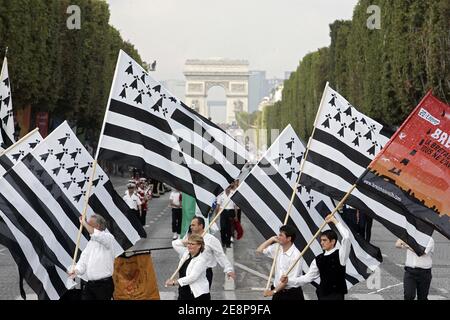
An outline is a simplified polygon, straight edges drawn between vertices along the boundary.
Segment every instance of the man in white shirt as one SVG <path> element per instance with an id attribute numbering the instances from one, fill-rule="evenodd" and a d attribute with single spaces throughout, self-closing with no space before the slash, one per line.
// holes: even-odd
<path id="1" fill-rule="evenodd" d="M 432 277 L 432 255 L 434 251 L 434 241 L 432 237 L 427 246 L 423 255 L 419 256 L 404 242 L 400 239 L 397 240 L 396 247 L 402 249 L 406 249 L 406 257 L 404 279 L 404 300 L 414 300 L 417 293 L 417 300 L 427 300 Z"/>
<path id="2" fill-rule="evenodd" d="M 114 255 L 113 250 L 114 236 L 106 231 L 106 221 L 101 215 L 92 215 L 87 222 L 80 217 L 80 221 L 90 234 L 90 240 L 82 253 L 78 262 L 74 268 L 69 268 L 69 276 L 74 277 L 77 275 L 84 275 L 83 279 L 87 280 L 82 293 L 82 300 L 111 300 L 114 290 L 114 285 L 112 277 L 114 268 Z"/>
<path id="3" fill-rule="evenodd" d="M 279 288 L 281 276 L 285 274 L 298 258 L 301 254 L 294 244 L 296 236 L 296 229 L 290 225 L 285 225 L 279 228 L 279 235 L 270 238 L 260 245 L 256 250 L 258 253 L 262 253 L 270 258 L 275 259 L 278 246 L 279 244 L 280 248 L 275 265 L 275 272 L 274 285 L 275 289 L 265 291 L 263 296 L 273 296 L 272 300 L 305 300 L 301 286 L 294 286 L 292 282 L 288 282 L 282 289 L 277 290 L 277 286 Z M 301 274 L 303 259 L 300 260 L 293 269 L 292 274 L 297 276 Z"/>
<path id="4" fill-rule="evenodd" d="M 338 230 L 342 237 L 340 249 L 336 247 L 338 237 L 336 232 L 332 230 L 323 231 L 320 237 L 320 242 L 324 252 L 316 257 L 311 264 L 307 273 L 302 276 L 282 276 L 281 280 L 282 286 L 290 283 L 295 287 L 304 285 L 320 278 L 320 283 L 316 292 L 319 300 L 344 300 L 347 289 L 345 277 L 346 273 L 346 263 L 349 257 L 351 246 L 351 242 L 349 232 L 334 216 L 330 214 L 324 219 L 328 223 L 333 222 Z"/>
<path id="5" fill-rule="evenodd" d="M 141 218 L 142 213 L 142 209 L 141 202 L 138 195 L 135 192 L 135 184 L 131 183 L 130 182 L 127 186 L 127 190 L 123 198 L 123 199 L 127 204 L 132 212 L 138 216 L 138 218 Z"/>
<path id="6" fill-rule="evenodd" d="M 182 193 L 175 189 L 174 188 L 171 192 L 169 199 L 169 207 L 172 208 L 172 224 L 173 240 L 175 240 L 180 237 L 182 224 Z"/>
<path id="7" fill-rule="evenodd" d="M 236 276 L 234 270 L 233 266 L 225 254 L 221 245 L 220 241 L 214 236 L 207 232 L 203 237 L 206 247 L 204 253 L 206 258 L 207 264 L 206 276 L 208 280 L 210 289 L 212 284 L 213 274 L 212 269 L 218 264 L 223 268 L 224 272 L 227 276 L 229 278 L 235 279 Z M 190 226 L 191 234 L 203 235 L 205 226 L 205 221 L 203 217 L 197 216 L 192 219 Z M 188 242 L 186 238 L 185 240 L 175 240 L 181 242 L 186 246 Z"/>

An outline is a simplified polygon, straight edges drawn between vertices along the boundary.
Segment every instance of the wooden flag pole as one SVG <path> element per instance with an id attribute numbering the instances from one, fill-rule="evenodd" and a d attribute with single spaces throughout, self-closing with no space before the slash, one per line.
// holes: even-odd
<path id="1" fill-rule="evenodd" d="M 96 170 L 97 162 L 97 160 L 94 160 L 92 173 L 89 182 L 87 192 L 85 197 L 85 201 L 84 206 L 82 213 L 82 220 L 84 221 L 87 212 L 88 204 L 89 199 L 93 182 Z M 72 263 L 72 271 L 74 267 L 75 266 L 80 242 L 83 225 L 81 222 L 80 225 L 78 232 L 75 250 Z"/>
<path id="2" fill-rule="evenodd" d="M 328 86 L 330 85 L 328 81 L 325 86 L 324 90 L 314 122 L 313 130 L 309 138 L 305 153 L 301 161 L 299 174 L 292 192 L 291 200 L 290 201 L 285 219 L 283 225 L 286 225 L 290 216 L 293 203 L 295 196 L 303 170 L 306 159 L 309 151 L 312 138 L 314 134 L 317 123 L 323 104 Z M 265 291 L 267 291 L 270 285 L 271 280 L 275 269 L 277 259 L 280 252 L 280 245 L 278 245 L 276 253 L 272 263 L 272 265 L 266 286 Z"/>
<path id="3" fill-rule="evenodd" d="M 38 130 L 40 129 L 36 128 L 34 129 L 28 133 L 23 137 L 13 144 L 3 151 L 0 152 L 0 156 L 1 156 L 12 149 L 13 148 L 17 145 L 24 141 L 27 138 L 33 134 Z"/>
<path id="4" fill-rule="evenodd" d="M 299 256 L 296 260 L 291 266 L 286 273 L 286 275 L 288 275 L 299 261 L 315 240 L 319 235 L 320 233 L 327 223 L 325 220 L 324 222 L 302 251 Z M 330 214 L 331 216 L 335 216 L 334 215 L 344 203 L 356 187 L 356 184 L 354 184 L 341 200 Z"/>

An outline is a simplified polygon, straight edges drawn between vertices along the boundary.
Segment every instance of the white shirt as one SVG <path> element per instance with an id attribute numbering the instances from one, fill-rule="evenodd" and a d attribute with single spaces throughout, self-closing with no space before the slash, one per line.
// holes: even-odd
<path id="1" fill-rule="evenodd" d="M 214 268 L 218 264 L 223 268 L 225 273 L 233 272 L 234 270 L 233 266 L 229 260 L 224 253 L 223 248 L 219 240 L 214 236 L 208 233 L 203 236 L 206 248 L 204 252 L 207 263 L 207 268 Z"/>
<path id="2" fill-rule="evenodd" d="M 434 251 L 434 242 L 433 238 L 430 238 L 430 240 L 425 250 L 425 252 L 422 256 L 418 256 L 415 252 L 410 249 L 407 249 L 406 259 L 405 266 L 408 267 L 412 268 L 431 269 L 432 267 L 432 255 Z"/>
<path id="3" fill-rule="evenodd" d="M 276 287 L 280 284 L 280 280 L 281 276 L 286 274 L 289 269 L 298 258 L 300 255 L 300 253 L 293 243 L 290 248 L 284 253 L 281 246 L 278 257 L 275 266 L 275 271 L 274 286 Z M 303 259 L 300 259 L 288 276 L 288 282 L 285 289 L 289 289 L 295 287 L 295 283 L 291 281 L 291 278 L 295 278 L 301 275 L 301 272 L 303 263 Z M 273 259 L 276 254 L 278 243 L 275 243 L 263 250 L 263 254 Z"/>
<path id="4" fill-rule="evenodd" d="M 181 193 L 177 191 L 173 191 L 170 193 L 169 200 L 170 201 L 172 201 L 175 206 L 176 207 L 172 206 L 170 207 L 174 208 L 179 208 L 181 207 L 180 196 Z"/>
<path id="5" fill-rule="evenodd" d="M 233 201 L 228 201 L 233 193 L 234 192 L 230 192 L 228 196 L 227 196 L 225 192 L 222 192 L 217 198 L 217 205 L 225 210 L 233 210 L 235 209 L 235 205 Z M 227 204 L 225 207 L 223 206 L 226 204 Z"/>
<path id="6" fill-rule="evenodd" d="M 339 258 L 341 266 L 345 266 L 347 261 L 349 257 L 351 246 L 351 241 L 348 229 L 344 227 L 341 223 L 335 225 L 342 237 L 341 244 L 340 248 L 335 247 L 328 251 L 324 252 L 324 255 L 327 256 L 333 253 L 339 249 Z M 308 272 L 304 275 L 296 278 L 292 278 L 288 277 L 289 281 L 288 283 L 292 281 L 295 287 L 302 286 L 320 278 L 320 273 L 317 264 L 316 259 L 314 259 L 310 266 Z"/>
<path id="7" fill-rule="evenodd" d="M 86 247 L 83 251 L 78 262 L 75 267 L 75 271 L 77 275 L 85 275 L 88 281 L 98 280 L 112 276 L 114 268 L 114 259 L 115 257 L 113 251 L 114 236 L 107 232 L 94 229 L 94 233 L 89 236 L 91 237 Z"/>
<path id="8" fill-rule="evenodd" d="M 123 198 L 123 199 L 131 209 L 135 210 L 139 210 L 139 206 L 141 205 L 141 202 L 138 196 L 134 193 L 130 196 L 128 191 L 126 193 Z"/>
<path id="9" fill-rule="evenodd" d="M 180 286 L 184 286 L 189 285 L 190 288 L 195 298 L 199 296 L 210 292 L 209 289 L 209 283 L 206 277 L 206 269 L 207 267 L 204 252 L 192 258 L 188 265 L 186 269 L 186 276 L 178 279 L 177 281 Z M 185 262 L 188 257 L 189 253 L 183 244 L 181 240 L 173 240 L 172 244 L 173 248 L 179 253 L 180 257 L 179 268 Z"/>

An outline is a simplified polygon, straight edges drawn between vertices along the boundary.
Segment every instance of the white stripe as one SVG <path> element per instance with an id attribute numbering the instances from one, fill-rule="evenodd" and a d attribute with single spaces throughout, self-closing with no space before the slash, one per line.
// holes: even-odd
<path id="1" fill-rule="evenodd" d="M 56 290 L 53 286 L 50 277 L 45 269 L 40 262 L 36 252 L 33 248 L 32 244 L 27 237 L 24 236 L 22 232 L 15 227 L 4 213 L 0 209 L 0 215 L 3 219 L 14 236 L 25 256 L 28 263 L 32 269 L 34 274 L 39 280 L 42 284 L 46 292 L 50 299 L 55 300 L 59 299 L 59 296 Z"/>
<path id="2" fill-rule="evenodd" d="M 145 149 L 143 145 L 130 142 L 130 141 L 120 139 L 108 136 L 104 136 L 102 148 L 121 153 L 125 153 L 131 156 L 142 158 L 145 162 L 154 166 L 180 179 L 185 181 L 190 184 L 192 184 L 191 176 L 188 169 L 182 166 L 177 163 L 167 159 L 159 154 L 147 149 Z"/>
<path id="3" fill-rule="evenodd" d="M 416 240 L 419 245 L 426 247 L 430 239 L 430 237 L 418 230 L 406 220 L 405 216 L 398 213 L 359 192 L 357 188 L 351 194 L 363 202 L 373 211 L 373 213 L 386 220 L 406 230 L 408 234 Z M 310 162 L 305 162 L 305 173 L 318 180 L 327 182 L 326 184 L 335 188 L 345 193 L 353 186 L 340 177 Z"/>
<path id="4" fill-rule="evenodd" d="M 136 132 L 141 135 L 148 137 L 148 138 L 156 140 L 161 143 L 172 149 L 180 150 L 178 143 L 175 137 L 165 132 L 160 130 L 154 126 L 125 115 L 109 111 L 107 121 L 107 123 Z M 103 148 L 106 142 L 102 142 L 102 146 Z M 109 137 L 106 134 L 105 137 Z"/>

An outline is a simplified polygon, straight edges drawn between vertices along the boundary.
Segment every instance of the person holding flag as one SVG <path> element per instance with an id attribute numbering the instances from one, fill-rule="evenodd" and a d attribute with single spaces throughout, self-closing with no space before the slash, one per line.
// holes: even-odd
<path id="1" fill-rule="evenodd" d="M 337 249 L 336 245 L 338 238 L 337 233 L 333 230 L 325 230 L 321 235 L 320 242 L 324 252 L 316 257 L 314 261 L 312 262 L 308 272 L 304 275 L 290 278 L 286 275 L 281 276 L 281 285 L 276 289 L 281 290 L 289 283 L 295 287 L 302 286 L 320 278 L 320 283 L 317 292 L 318 300 L 344 300 L 345 294 L 347 294 L 347 288 L 345 278 L 345 267 L 350 254 L 351 244 L 348 230 L 340 224 L 341 223 L 331 214 L 326 217 L 325 221 L 329 224 L 330 222 L 334 223 L 339 232 L 342 236 L 341 247 Z"/>

